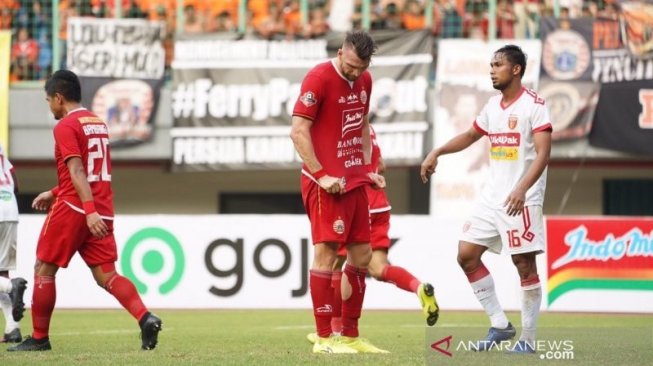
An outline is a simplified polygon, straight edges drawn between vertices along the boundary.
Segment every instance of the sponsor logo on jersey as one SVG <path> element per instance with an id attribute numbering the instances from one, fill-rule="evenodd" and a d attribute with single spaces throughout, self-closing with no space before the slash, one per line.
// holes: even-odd
<path id="1" fill-rule="evenodd" d="M 307 107 L 310 107 L 316 104 L 316 99 L 314 93 L 311 91 L 307 91 L 299 98 L 302 103 Z"/>
<path id="2" fill-rule="evenodd" d="M 349 132 L 357 130 L 361 128 L 363 120 L 364 112 L 364 108 L 357 108 L 343 111 L 342 120 L 342 138 Z"/>
<path id="3" fill-rule="evenodd" d="M 491 144 L 490 157 L 494 160 L 518 160 L 518 148 L 520 144 L 520 133 L 497 133 L 495 134 L 490 134 L 489 137 Z"/>
<path id="4" fill-rule="evenodd" d="M 12 199 L 13 194 L 12 193 L 8 191 L 3 190 L 1 191 L 0 192 L 0 201 L 11 201 Z"/>
<path id="5" fill-rule="evenodd" d="M 345 225 L 343 220 L 339 218 L 333 222 L 333 229 L 336 234 L 343 234 L 345 230 Z"/>
<path id="6" fill-rule="evenodd" d="M 346 98 L 343 96 L 342 96 L 338 99 L 338 103 L 341 104 L 347 103 L 346 102 Z"/>
<path id="7" fill-rule="evenodd" d="M 497 147 L 492 147 L 490 153 L 490 157 L 494 160 L 518 160 L 518 149 L 513 147 L 499 146 L 495 146 Z"/>
<path id="8" fill-rule="evenodd" d="M 318 313 L 331 313 L 333 310 L 333 308 L 331 304 L 324 304 L 326 305 L 317 308 L 316 311 Z"/>
<path id="9" fill-rule="evenodd" d="M 513 147 L 520 145 L 520 133 L 497 133 L 495 134 L 490 134 L 489 137 L 492 147 L 500 147 L 504 146 Z"/>
<path id="10" fill-rule="evenodd" d="M 362 90 L 360 94 L 360 99 L 363 104 L 366 104 L 367 100 L 367 94 L 365 90 Z"/>
<path id="11" fill-rule="evenodd" d="M 512 113 L 509 117 L 508 122 L 508 127 L 512 130 L 514 130 L 516 127 L 518 123 L 518 116 L 513 114 Z"/>
<path id="12" fill-rule="evenodd" d="M 347 96 L 347 104 L 350 104 L 357 103 L 359 100 L 358 96 L 353 92 Z"/>

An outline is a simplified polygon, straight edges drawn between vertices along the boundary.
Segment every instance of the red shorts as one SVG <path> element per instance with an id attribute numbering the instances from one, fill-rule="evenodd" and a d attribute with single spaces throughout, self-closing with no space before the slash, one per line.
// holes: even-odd
<path id="1" fill-rule="evenodd" d="M 370 214 L 371 229 L 370 230 L 370 242 L 372 250 L 384 250 L 387 252 L 390 246 L 391 241 L 388 235 L 390 226 L 390 210 L 386 211 L 380 212 Z M 340 245 L 338 249 L 338 256 L 347 256 L 346 248 L 344 245 Z"/>
<path id="2" fill-rule="evenodd" d="M 305 208 L 311 223 L 311 230 L 313 243 L 320 243 L 331 242 L 343 244 L 354 243 L 370 243 L 370 221 L 367 194 L 363 185 L 343 194 L 330 194 L 318 186 L 318 184 L 309 179 L 302 176 L 302 195 Z"/>
<path id="3" fill-rule="evenodd" d="M 93 236 L 87 226 L 85 215 L 75 211 L 62 200 L 56 200 L 51 209 L 42 228 L 37 245 L 37 259 L 43 262 L 52 263 L 63 268 L 67 267 L 73 255 L 78 252 L 87 265 L 91 267 L 106 263 L 113 263 L 117 261 L 117 252 L 115 240 L 113 233 L 113 220 L 105 220 L 108 230 L 108 234 L 100 239 Z"/>

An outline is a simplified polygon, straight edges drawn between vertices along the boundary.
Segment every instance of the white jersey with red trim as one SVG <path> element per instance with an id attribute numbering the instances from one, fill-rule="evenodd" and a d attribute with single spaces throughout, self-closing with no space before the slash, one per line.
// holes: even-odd
<path id="1" fill-rule="evenodd" d="M 17 222 L 19 218 L 19 214 L 17 205 L 17 201 L 14 193 L 15 185 L 12 174 L 13 166 L 7 158 L 2 145 L 0 145 L 0 221 Z"/>
<path id="2" fill-rule="evenodd" d="M 489 175 L 481 190 L 481 201 L 493 208 L 503 208 L 506 199 L 519 181 L 525 175 L 535 158 L 536 154 L 533 138 L 534 133 L 552 130 L 549 112 L 544 100 L 531 90 L 523 88 L 518 97 L 511 103 L 507 105 L 502 105 L 502 95 L 491 97 L 475 121 L 473 126 L 481 133 L 488 136 L 491 145 L 490 152 Z M 543 205 L 546 184 L 547 168 L 531 188 L 527 191 L 525 205 Z"/>

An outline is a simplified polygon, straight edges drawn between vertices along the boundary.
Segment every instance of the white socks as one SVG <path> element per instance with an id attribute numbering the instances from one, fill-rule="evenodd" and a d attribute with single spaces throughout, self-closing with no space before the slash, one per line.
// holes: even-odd
<path id="1" fill-rule="evenodd" d="M 5 329 L 4 333 L 8 333 L 19 327 L 19 323 L 14 321 L 12 313 L 12 305 L 11 300 L 8 294 L 4 293 L 0 293 L 0 306 L 4 315 L 5 319 Z"/>
<path id="2" fill-rule="evenodd" d="M 470 282 L 472 288 L 477 298 L 490 318 L 491 326 L 496 328 L 503 329 L 507 327 L 509 322 L 497 298 L 493 279 L 485 267 L 483 265 L 483 268 L 488 274 L 474 282 Z"/>
<path id="3" fill-rule="evenodd" d="M 521 311 L 522 321 L 522 330 L 520 340 L 526 341 L 530 344 L 534 344 L 535 340 L 537 322 L 542 299 L 542 292 L 541 285 L 539 281 L 539 277 L 535 277 L 534 279 L 522 281 L 522 307 Z"/>
<path id="4" fill-rule="evenodd" d="M 0 276 L 0 293 L 9 293 L 12 289 L 12 284 L 10 279 L 5 277 Z"/>

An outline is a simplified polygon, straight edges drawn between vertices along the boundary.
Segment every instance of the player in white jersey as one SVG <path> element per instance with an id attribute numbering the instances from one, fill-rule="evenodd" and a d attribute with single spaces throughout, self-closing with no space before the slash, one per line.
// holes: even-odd
<path id="1" fill-rule="evenodd" d="M 17 225 L 19 216 L 16 198 L 17 188 L 13 166 L 6 157 L 3 147 L 0 144 L 0 307 L 5 318 L 5 330 L 2 338 L 0 338 L 0 343 L 17 343 L 22 341 L 18 322 L 23 316 L 24 309 L 23 296 L 26 286 L 26 281 L 22 278 L 9 279 L 9 270 L 15 270 L 16 266 Z"/>
<path id="2" fill-rule="evenodd" d="M 493 86 L 502 93 L 490 99 L 470 128 L 428 154 L 421 166 L 421 177 L 424 184 L 435 171 L 439 156 L 464 150 L 485 135 L 491 142 L 489 176 L 482 188 L 481 198 L 469 220 L 465 223 L 458 250 L 458 262 L 468 278 L 474 293 L 490 318 L 491 326 L 486 338 L 477 343 L 476 350 L 481 351 L 489 350 L 501 341 L 512 339 L 517 332 L 508 320 L 497 299 L 492 277 L 480 258 L 486 250 L 500 254 L 503 248 L 510 253 L 521 280 L 522 295 L 522 334 L 512 351 L 520 353 L 535 353 L 535 331 L 542 295 L 536 264 L 536 255 L 544 251 L 545 245 L 542 209 L 546 180 L 546 168 L 550 157 L 552 127 L 545 101 L 532 91 L 524 88 L 521 83 L 526 67 L 526 56 L 518 46 L 508 45 L 494 52 L 490 74 Z"/>

